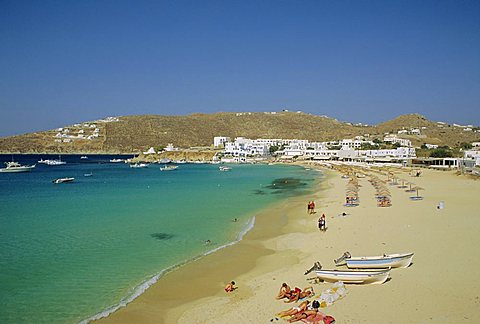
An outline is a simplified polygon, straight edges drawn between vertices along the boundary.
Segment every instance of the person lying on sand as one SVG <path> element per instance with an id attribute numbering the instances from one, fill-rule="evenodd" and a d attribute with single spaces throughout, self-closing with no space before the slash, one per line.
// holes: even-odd
<path id="1" fill-rule="evenodd" d="M 292 316 L 300 312 L 306 311 L 310 301 L 307 300 L 303 302 L 298 306 L 295 306 L 288 310 L 278 313 L 277 315 L 281 317 Z"/>
<path id="2" fill-rule="evenodd" d="M 298 288 L 297 287 L 294 291 L 293 290 L 291 295 L 285 303 L 296 302 L 300 299 L 309 297 L 314 295 L 314 292 L 313 287 L 309 286 L 301 290 Z"/>
<path id="3" fill-rule="evenodd" d="M 292 294 L 291 292 L 291 288 L 289 287 L 287 283 L 282 283 L 282 285 L 278 294 L 276 297 L 276 299 L 290 298 Z"/>
<path id="4" fill-rule="evenodd" d="M 315 300 L 312 304 L 313 309 L 309 310 L 304 310 L 295 314 L 288 320 L 290 323 L 305 320 L 309 323 L 323 323 L 323 318 L 327 315 L 317 310 L 320 306 L 319 302 Z"/>

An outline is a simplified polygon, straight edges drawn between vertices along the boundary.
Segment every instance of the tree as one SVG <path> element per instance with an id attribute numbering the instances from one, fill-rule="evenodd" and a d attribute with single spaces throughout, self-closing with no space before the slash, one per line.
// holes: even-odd
<path id="1" fill-rule="evenodd" d="M 453 155 L 451 151 L 443 148 L 436 148 L 438 149 L 434 149 L 430 154 L 430 157 L 435 158 L 442 158 L 453 157 Z"/>
<path id="2" fill-rule="evenodd" d="M 369 143 L 362 143 L 360 149 L 363 150 L 374 150 L 378 149 L 378 145 L 373 145 Z"/>
<path id="3" fill-rule="evenodd" d="M 401 147 L 401 144 L 397 142 L 398 143 L 394 143 L 392 146 L 393 148 L 397 148 Z"/>
<path id="4" fill-rule="evenodd" d="M 270 146 L 269 151 L 271 155 L 272 155 L 279 150 L 279 147 L 275 145 L 271 145 L 273 146 Z"/>
<path id="5" fill-rule="evenodd" d="M 384 141 L 378 140 L 380 139 L 375 139 L 372 141 L 376 144 L 380 144 Z"/>
<path id="6" fill-rule="evenodd" d="M 467 150 L 472 149 L 473 146 L 469 143 L 462 142 L 460 145 L 460 148 L 465 149 Z"/>
<path id="7" fill-rule="evenodd" d="M 425 143 L 421 145 L 421 149 L 428 149 L 428 146 L 427 148 L 426 143 Z"/>

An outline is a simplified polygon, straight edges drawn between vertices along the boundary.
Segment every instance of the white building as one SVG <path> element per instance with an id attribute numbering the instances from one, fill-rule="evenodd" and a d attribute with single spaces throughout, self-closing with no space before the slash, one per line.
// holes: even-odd
<path id="1" fill-rule="evenodd" d="M 179 151 L 179 148 L 174 147 L 173 144 L 174 143 L 168 143 L 164 150 L 167 151 Z"/>
<path id="2" fill-rule="evenodd" d="M 235 156 L 233 157 L 260 156 L 267 156 L 269 153 L 269 145 L 256 143 L 252 140 L 241 137 L 237 137 L 234 142 L 224 142 L 225 150 L 225 154 Z"/>
<path id="3" fill-rule="evenodd" d="M 394 144 L 398 143 L 399 144 L 402 146 L 407 147 L 411 147 L 412 145 L 410 140 L 406 139 L 398 138 L 398 137 L 394 135 L 389 135 L 391 136 L 386 136 L 383 140 L 384 142 Z"/>
<path id="4" fill-rule="evenodd" d="M 425 146 L 429 149 L 437 149 L 438 147 L 438 145 L 425 143 Z"/>
<path id="5" fill-rule="evenodd" d="M 154 148 L 152 147 L 151 147 L 145 152 L 143 152 L 144 155 L 155 154 L 156 152 Z"/>
<path id="6" fill-rule="evenodd" d="M 230 137 L 218 136 L 216 137 L 214 137 L 214 147 L 219 147 L 223 145 L 227 142 L 230 142 Z"/>
<path id="7" fill-rule="evenodd" d="M 467 150 L 469 151 L 464 151 L 464 159 L 473 160 L 475 161 L 475 166 L 480 166 L 480 151 L 476 150 Z"/>

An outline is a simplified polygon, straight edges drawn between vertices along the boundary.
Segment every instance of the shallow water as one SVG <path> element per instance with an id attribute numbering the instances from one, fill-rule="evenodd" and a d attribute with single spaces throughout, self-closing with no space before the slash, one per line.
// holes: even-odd
<path id="1" fill-rule="evenodd" d="M 253 225 L 255 212 L 287 196 L 303 194 L 311 190 L 316 172 L 290 166 L 234 165 L 231 172 L 219 172 L 216 165 L 180 165 L 177 171 L 162 172 L 157 164 L 145 169 L 134 169 L 125 164 L 107 163 L 111 156 L 89 156 L 89 160 L 80 160 L 79 156 L 61 156 L 69 164 L 61 166 L 40 165 L 31 173 L 0 174 L 0 311 L 0 323 L 29 322 L 78 322 L 131 299 L 157 280 L 164 270 L 186 262 L 236 241 Z M 22 164 L 34 163 L 41 156 L 14 156 Z M 73 183 L 53 184 L 52 180 L 61 177 L 76 177 Z M 0 157 L 3 161 L 12 159 L 9 155 Z"/>

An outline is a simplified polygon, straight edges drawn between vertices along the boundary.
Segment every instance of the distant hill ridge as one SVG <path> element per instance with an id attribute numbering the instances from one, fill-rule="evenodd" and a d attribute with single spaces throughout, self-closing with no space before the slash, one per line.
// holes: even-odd
<path id="1" fill-rule="evenodd" d="M 397 134 L 399 130 L 421 129 L 421 135 L 403 134 L 398 136 L 410 139 L 415 146 L 425 143 L 455 146 L 463 142 L 480 141 L 480 132 L 466 131 L 461 127 L 430 121 L 420 114 L 403 115 L 391 120 L 374 126 L 354 125 L 331 118 L 298 112 L 280 112 L 264 113 L 260 112 L 242 113 L 195 114 L 184 116 L 142 115 L 120 117 L 107 121 L 103 120 L 76 124 L 59 129 L 0 138 L 0 152 L 5 153 L 136 153 L 151 147 L 157 148 L 172 143 L 177 147 L 184 148 L 198 146 L 212 146 L 214 136 L 228 136 L 233 138 L 241 136 L 254 139 L 262 138 L 305 139 L 312 141 L 327 141 L 353 137 L 368 134 L 372 137 L 382 139 L 385 133 Z M 89 136 L 96 133 L 95 137 L 89 140 L 85 138 Z"/>

